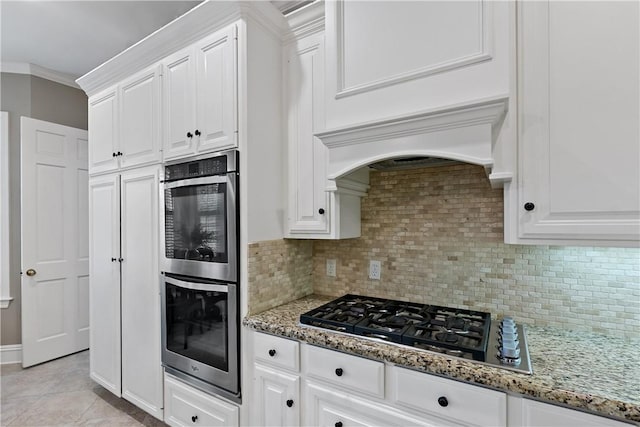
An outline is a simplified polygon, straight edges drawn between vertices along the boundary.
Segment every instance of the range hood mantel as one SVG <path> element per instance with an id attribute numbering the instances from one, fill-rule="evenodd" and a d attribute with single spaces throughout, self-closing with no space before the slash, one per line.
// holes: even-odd
<path id="1" fill-rule="evenodd" d="M 417 156 L 436 157 L 461 161 L 484 166 L 489 174 L 494 164 L 492 151 L 494 128 L 502 123 L 508 107 L 508 96 L 502 96 L 462 105 L 457 105 L 400 117 L 327 131 L 316 135 L 329 149 L 328 177 L 330 181 L 328 191 L 335 191 L 335 180 L 340 178 L 364 166 L 387 159 Z M 500 179 L 505 180 L 503 172 Z"/>

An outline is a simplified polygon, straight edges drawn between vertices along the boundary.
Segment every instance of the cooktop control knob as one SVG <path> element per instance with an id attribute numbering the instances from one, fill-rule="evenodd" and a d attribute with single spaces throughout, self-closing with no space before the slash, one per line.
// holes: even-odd
<path id="1" fill-rule="evenodd" d="M 499 344 L 498 348 L 499 352 L 498 357 L 503 364 L 512 365 L 517 365 L 521 363 L 520 352 L 520 344 L 518 338 L 517 326 L 514 320 L 509 317 L 504 317 L 500 324 L 499 333 Z"/>

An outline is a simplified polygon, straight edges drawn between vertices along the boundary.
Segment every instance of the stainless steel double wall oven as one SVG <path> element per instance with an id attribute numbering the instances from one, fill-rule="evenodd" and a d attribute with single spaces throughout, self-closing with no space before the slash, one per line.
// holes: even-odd
<path id="1" fill-rule="evenodd" d="M 166 164 L 161 192 L 164 208 L 162 214 L 162 248 L 164 253 L 162 265 L 162 360 L 166 370 L 198 387 L 236 400 L 240 399 L 239 374 L 238 237 L 238 151 L 227 151 L 181 163 Z"/>

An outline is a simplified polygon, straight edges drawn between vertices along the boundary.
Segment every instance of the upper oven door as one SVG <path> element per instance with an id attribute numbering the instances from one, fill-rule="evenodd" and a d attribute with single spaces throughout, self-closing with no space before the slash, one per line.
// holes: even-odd
<path id="1" fill-rule="evenodd" d="M 231 172 L 223 175 L 184 179 L 164 183 L 163 236 L 162 241 L 164 256 L 164 270 L 172 273 L 237 283 L 237 212 L 236 207 L 237 173 Z"/>

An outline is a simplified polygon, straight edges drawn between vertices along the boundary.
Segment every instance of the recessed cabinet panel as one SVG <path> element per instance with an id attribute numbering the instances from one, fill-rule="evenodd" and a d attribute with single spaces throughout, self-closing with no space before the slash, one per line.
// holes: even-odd
<path id="1" fill-rule="evenodd" d="M 265 426 L 300 426 L 300 413 L 301 409 L 300 394 L 300 377 L 282 372 L 263 366 L 255 364 L 255 377 L 254 384 L 256 396 L 256 403 L 258 406 L 255 411 L 257 418 L 254 425 Z"/>
<path id="2" fill-rule="evenodd" d="M 120 267 L 117 261 L 120 251 L 119 175 L 111 175 L 92 179 L 89 184 L 89 206 L 90 218 L 89 223 L 90 231 L 89 235 L 90 307 L 90 377 L 117 396 L 121 396 L 120 315 Z"/>
<path id="3" fill-rule="evenodd" d="M 195 131 L 196 121 L 195 115 L 196 109 L 195 63 L 194 52 L 191 48 L 171 56 L 163 61 L 163 109 L 164 131 L 164 159 L 172 158 L 190 154 L 193 150 L 194 146 L 193 132 Z M 191 137 L 187 137 L 187 133 L 192 133 Z"/>
<path id="4" fill-rule="evenodd" d="M 158 263 L 158 204 L 159 169 L 155 167 L 133 170 L 123 173 L 121 179 L 121 259 L 122 283 L 121 287 L 122 351 L 122 396 L 162 420 L 163 380 L 160 356 L 160 309 Z"/>
<path id="5" fill-rule="evenodd" d="M 89 102 L 89 110 L 88 114 L 89 128 L 89 138 L 90 142 L 89 149 L 89 173 L 93 174 L 117 169 L 118 165 L 118 160 L 113 154 L 117 151 L 119 131 L 118 133 L 117 98 L 117 88 L 113 88 L 93 97 Z"/>
<path id="6" fill-rule="evenodd" d="M 512 30 L 516 3 L 478 0 L 460 1 L 387 1 L 365 2 L 338 0 L 325 2 L 326 20 L 326 127 L 332 129 L 392 118 L 428 110 L 434 110 L 493 97 L 504 96 L 509 93 L 511 62 L 513 58 Z"/>
<path id="7" fill-rule="evenodd" d="M 120 86 L 120 109 L 121 113 L 120 130 L 120 137 L 121 167 L 133 166 L 160 161 L 160 71 L 158 66 L 134 77 Z"/>
<path id="8" fill-rule="evenodd" d="M 460 67 L 474 60 L 481 61 L 488 58 L 487 29 L 483 24 L 483 1 L 455 1 L 399 2 L 395 1 L 361 2 L 340 1 L 336 3 L 338 22 L 343 24 L 337 35 L 342 51 L 338 51 L 339 94 L 362 90 L 370 90 L 377 85 L 393 84 L 412 74 L 425 73 L 435 73 L 444 69 Z"/>
<path id="9" fill-rule="evenodd" d="M 202 135 L 198 136 L 199 151 L 229 148 L 236 146 L 236 108 L 235 104 L 236 84 L 236 65 L 234 40 L 235 34 L 235 26 L 199 43 L 197 47 L 197 59 L 198 115 L 197 128 Z"/>
<path id="10" fill-rule="evenodd" d="M 519 52 L 521 82 L 520 99 L 520 187 L 518 212 L 521 238 L 573 239 L 578 240 L 588 239 L 636 242 L 640 239 L 640 111 L 640 18 L 638 2 L 523 2 L 519 17 L 522 34 Z"/>
<path id="11" fill-rule="evenodd" d="M 318 35 L 304 40 L 291 47 L 287 65 L 288 96 L 289 114 L 288 121 L 290 186 L 289 211 L 289 228 L 291 233 L 328 233 L 330 222 L 329 194 L 326 190 L 327 184 L 327 165 L 328 148 L 313 134 L 323 129 L 324 122 L 324 61 L 323 56 L 324 48 L 323 35 Z"/>

